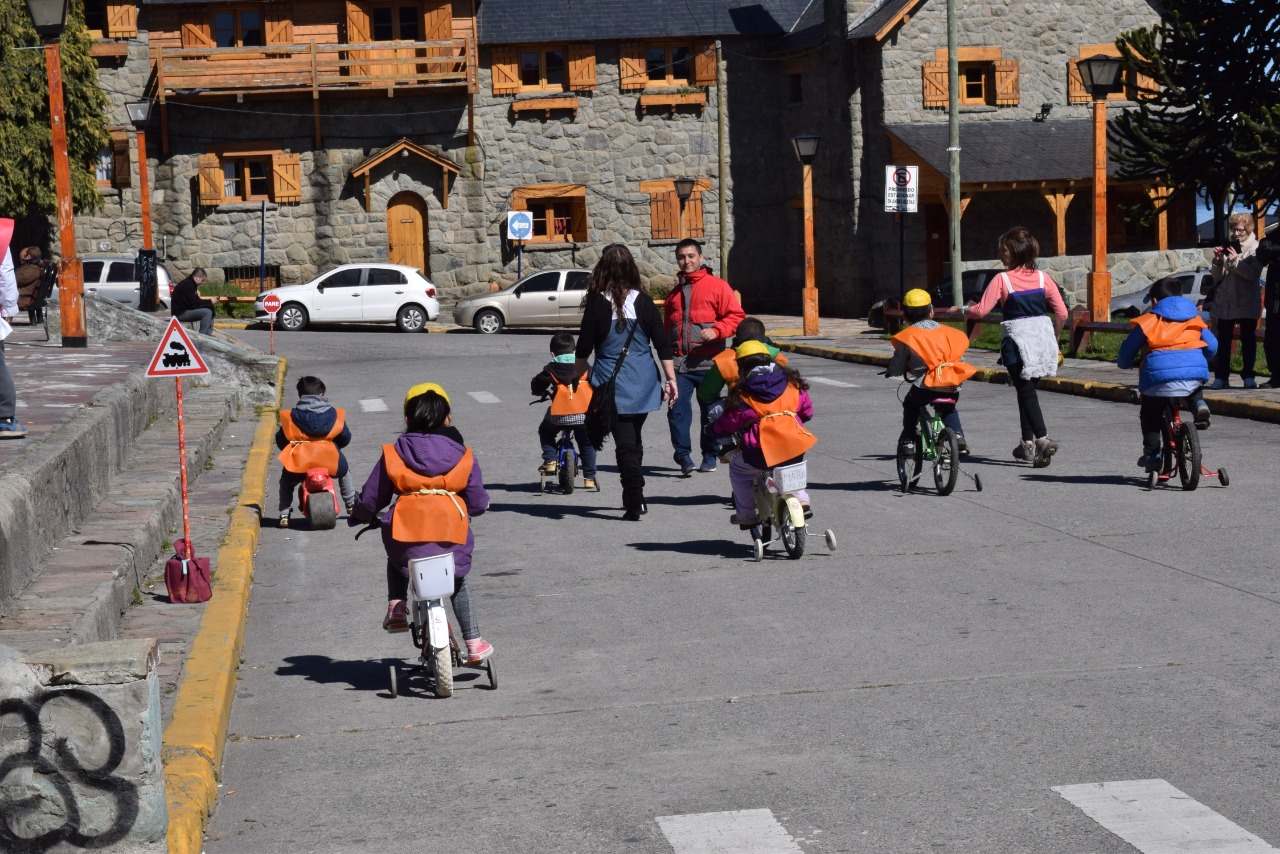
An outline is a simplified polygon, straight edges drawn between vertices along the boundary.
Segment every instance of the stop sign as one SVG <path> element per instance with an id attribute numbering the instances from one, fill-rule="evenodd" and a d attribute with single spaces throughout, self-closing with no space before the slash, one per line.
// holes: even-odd
<path id="1" fill-rule="evenodd" d="M 268 294 L 263 300 L 263 309 L 270 315 L 275 315 L 279 310 L 281 303 L 280 298 L 274 294 Z"/>

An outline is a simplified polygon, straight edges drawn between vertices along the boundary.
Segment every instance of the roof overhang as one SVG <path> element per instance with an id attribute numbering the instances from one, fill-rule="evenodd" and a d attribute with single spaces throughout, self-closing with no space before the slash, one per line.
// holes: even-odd
<path id="1" fill-rule="evenodd" d="M 444 155 L 438 154 L 403 137 L 397 142 L 373 153 L 349 172 L 349 177 L 354 178 L 364 177 L 365 189 L 365 210 L 370 211 L 370 195 L 371 173 L 373 169 L 393 158 L 415 156 L 439 167 L 442 171 L 442 207 L 448 210 L 449 174 L 460 174 L 460 167 L 453 161 Z"/>

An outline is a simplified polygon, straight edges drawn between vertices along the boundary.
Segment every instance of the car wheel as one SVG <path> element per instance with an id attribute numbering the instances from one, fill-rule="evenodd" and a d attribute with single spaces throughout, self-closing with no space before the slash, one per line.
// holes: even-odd
<path id="1" fill-rule="evenodd" d="M 307 311 L 303 306 L 297 303 L 288 303 L 281 307 L 278 317 L 281 328 L 287 331 L 300 331 L 307 326 L 309 318 Z"/>
<path id="2" fill-rule="evenodd" d="M 505 325 L 502 317 L 499 312 L 490 309 L 484 310 L 477 314 L 473 322 L 475 330 L 479 333 L 484 334 L 495 334 L 501 331 Z"/>
<path id="3" fill-rule="evenodd" d="M 425 311 L 419 306 L 415 304 L 409 304 L 401 307 L 397 314 L 396 321 L 398 329 L 403 332 L 419 332 L 424 329 L 426 321 Z"/>

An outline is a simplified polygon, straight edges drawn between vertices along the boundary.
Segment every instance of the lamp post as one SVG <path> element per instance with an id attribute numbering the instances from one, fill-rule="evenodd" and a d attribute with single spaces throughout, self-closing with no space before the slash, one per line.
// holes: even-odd
<path id="1" fill-rule="evenodd" d="M 151 101 L 126 103 L 126 111 L 137 132 L 137 140 L 142 229 L 142 246 L 144 250 L 152 249 L 152 229 L 148 177 L 148 164 L 145 131 L 151 112 Z"/>
<path id="2" fill-rule="evenodd" d="M 804 259 L 805 277 L 803 295 L 803 332 L 807 337 L 819 334 L 818 294 L 815 277 L 812 168 L 821 138 L 813 134 L 799 134 L 792 139 L 795 152 L 802 165 L 804 234 Z"/>
<path id="3" fill-rule="evenodd" d="M 685 222 L 685 207 L 692 195 L 695 185 L 694 179 L 683 177 L 673 180 L 673 187 L 679 201 L 679 220 L 677 224 L 677 235 L 682 238 L 686 237 Z"/>
<path id="4" fill-rule="evenodd" d="M 62 347 L 83 348 L 87 346 L 86 323 L 81 262 L 76 256 L 72 193 L 68 158 L 59 46 L 58 41 L 65 27 L 67 0 L 25 0 L 36 31 L 45 43 L 44 49 L 50 105 L 50 118 L 61 252 L 63 257 L 59 265 L 59 307 L 61 322 Z"/>
<path id="5" fill-rule="evenodd" d="M 1107 185 L 1106 123 L 1106 98 L 1114 90 L 1124 63 L 1119 57 L 1098 54 L 1077 63 L 1084 87 L 1089 91 L 1093 100 L 1093 140 L 1094 144 L 1093 173 L 1093 218 L 1092 265 L 1087 277 L 1088 289 L 1088 307 L 1092 321 L 1105 321 L 1110 320 L 1111 276 L 1106 268 L 1107 240 L 1106 189 Z"/>

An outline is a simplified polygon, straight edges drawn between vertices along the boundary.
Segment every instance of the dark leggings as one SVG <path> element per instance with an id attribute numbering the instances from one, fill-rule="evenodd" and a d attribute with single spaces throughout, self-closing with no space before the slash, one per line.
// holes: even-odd
<path id="1" fill-rule="evenodd" d="M 1008 367 L 1008 371 L 1017 395 L 1022 440 L 1031 441 L 1047 434 L 1037 394 L 1037 379 L 1027 379 L 1022 376 L 1022 362 Z"/>
<path id="2" fill-rule="evenodd" d="M 623 494 L 623 505 L 625 510 L 639 512 L 644 500 L 643 450 L 642 430 L 648 413 L 618 415 L 612 426 L 612 435 L 615 445 L 616 460 L 620 475 Z"/>
<path id="3" fill-rule="evenodd" d="M 1165 409 L 1171 398 L 1159 396 L 1142 395 L 1140 403 L 1140 428 L 1143 434 L 1143 443 L 1144 453 L 1155 453 L 1161 451 L 1163 440 L 1162 435 Z M 1193 413 L 1197 404 L 1203 400 L 1202 390 L 1197 388 L 1194 392 L 1185 396 L 1186 403 Z"/>
<path id="4" fill-rule="evenodd" d="M 466 576 L 455 577 L 455 591 L 451 599 L 454 612 L 462 631 L 464 640 L 478 639 L 481 635 L 470 595 Z M 389 560 L 386 566 L 388 601 L 404 600 L 407 596 L 408 575 Z"/>
<path id="5" fill-rule="evenodd" d="M 1231 372 L 1232 345 L 1235 325 L 1240 324 L 1240 351 L 1242 363 L 1241 377 L 1247 379 L 1255 377 L 1256 345 L 1256 332 L 1258 320 L 1253 318 L 1217 319 L 1216 324 L 1216 333 L 1218 340 L 1218 353 L 1214 367 L 1215 378 L 1225 381 L 1229 379 Z"/>

